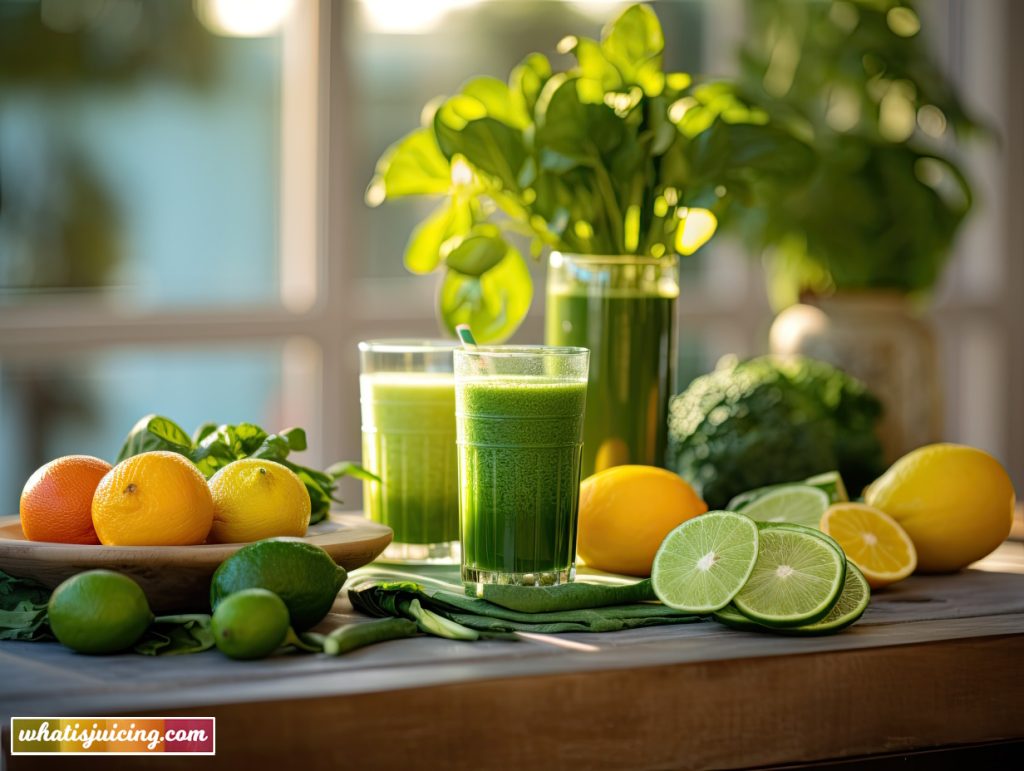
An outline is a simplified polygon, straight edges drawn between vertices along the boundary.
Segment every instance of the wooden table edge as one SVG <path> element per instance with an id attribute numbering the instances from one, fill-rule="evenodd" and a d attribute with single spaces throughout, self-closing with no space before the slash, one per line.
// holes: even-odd
<path id="1" fill-rule="evenodd" d="M 165 716 L 217 716 L 217 767 L 349 767 L 387 769 L 423 765 L 448 769 L 528 768 L 645 769 L 738 768 L 831 759 L 1023 738 L 1024 726 L 1018 711 L 1024 700 L 1024 635 L 1013 634 L 793 655 L 678 663 L 555 674 L 515 676 L 347 695 L 258 701 L 163 710 Z M 142 767 L 146 758 L 79 758 L 77 762 L 104 768 Z M 8 758 L 10 771 L 44 767 L 45 758 Z M 183 768 L 201 759 L 162 757 L 161 768 Z M 4 726 L 4 745 L 9 746 L 8 726 Z"/>

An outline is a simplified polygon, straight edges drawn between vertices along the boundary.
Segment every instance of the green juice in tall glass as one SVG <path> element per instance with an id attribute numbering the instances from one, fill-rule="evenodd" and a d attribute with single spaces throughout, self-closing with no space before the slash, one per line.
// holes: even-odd
<path id="1" fill-rule="evenodd" d="M 558 265 L 553 256 L 548 281 L 546 317 L 546 341 L 549 345 L 582 346 L 591 350 L 582 468 L 584 477 L 609 467 L 626 464 L 663 465 L 667 439 L 667 407 L 674 388 L 677 353 L 676 310 L 678 290 L 675 259 L 578 257 L 560 254 Z"/>
<path id="2" fill-rule="evenodd" d="M 449 373 L 429 373 L 380 372 L 360 376 L 363 424 L 363 464 L 382 479 L 382 483 L 364 482 L 364 505 L 368 517 L 394 529 L 394 543 L 400 545 L 439 545 L 457 542 L 459 537 L 455 423 L 455 396 L 453 375 Z M 424 551 L 420 557 L 427 560 L 430 555 Z"/>
<path id="3" fill-rule="evenodd" d="M 459 451 L 460 506 L 463 580 L 472 583 L 519 583 L 529 585 L 547 585 L 572 580 L 574 569 L 582 430 L 586 391 L 585 368 L 575 381 L 536 375 L 495 375 L 457 380 L 456 399 Z"/>

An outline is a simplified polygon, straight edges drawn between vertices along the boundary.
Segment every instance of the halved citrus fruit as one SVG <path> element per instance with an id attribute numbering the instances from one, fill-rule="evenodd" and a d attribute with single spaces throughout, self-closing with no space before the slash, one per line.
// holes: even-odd
<path id="1" fill-rule="evenodd" d="M 840 544 L 848 557 L 861 571 L 872 588 L 880 588 L 909 576 L 917 567 L 917 557 L 914 544 L 904 529 L 891 517 L 879 509 L 860 503 L 837 503 L 828 508 L 822 516 L 820 528 Z"/>

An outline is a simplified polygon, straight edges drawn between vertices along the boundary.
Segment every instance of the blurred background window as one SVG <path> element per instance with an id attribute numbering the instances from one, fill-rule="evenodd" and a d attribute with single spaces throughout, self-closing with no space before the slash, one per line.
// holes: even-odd
<path id="1" fill-rule="evenodd" d="M 558 39 L 569 33 L 594 36 L 626 3 L 572 0 L 0 0 L 0 447 L 0 499 L 11 511 L 24 480 L 37 465 L 57 455 L 81 451 L 112 459 L 132 423 L 145 412 L 162 412 L 190 429 L 202 421 L 255 421 L 272 429 L 299 424 L 310 430 L 309 463 L 323 464 L 360 455 L 356 341 L 373 337 L 437 335 L 434 281 L 406 274 L 401 258 L 406 238 L 429 204 L 412 201 L 368 210 L 362 196 L 382 150 L 417 124 L 422 104 L 480 73 L 501 77 L 530 50 L 554 56 Z M 1022 56 L 1009 48 L 1012 0 L 921 0 L 918 5 L 928 43 L 978 115 L 1004 139 L 970 146 L 965 159 L 979 199 L 932 306 L 940 334 L 947 436 L 993 450 L 1024 484 L 1024 430 L 1020 399 L 1024 342 L 1014 294 L 1023 291 L 1020 265 L 1011 260 L 1011 200 L 1021 201 L 1021 179 L 1006 168 L 1021 134 L 1021 114 L 1010 115 L 1010 73 Z M 737 242 L 719 238 L 682 266 L 679 388 L 727 353 L 751 355 L 765 351 L 772 317 L 761 266 Z M 738 53 L 752 16 L 743 0 L 664 0 L 652 3 L 665 28 L 669 69 L 728 75 L 739 71 Z M 538 291 L 530 316 L 514 339 L 535 342 L 542 338 L 543 292 Z M 345 481 L 346 501 L 359 504 L 359 486 Z M 542 264 L 533 265 L 536 288 L 542 286 Z"/>

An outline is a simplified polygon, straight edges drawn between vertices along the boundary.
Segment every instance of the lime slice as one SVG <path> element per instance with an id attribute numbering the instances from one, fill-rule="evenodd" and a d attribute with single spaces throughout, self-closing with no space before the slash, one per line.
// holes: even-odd
<path id="1" fill-rule="evenodd" d="M 713 613 L 713 618 L 717 621 L 731 628 L 743 631 L 775 631 L 770 628 L 757 623 L 748 618 L 735 608 L 734 604 L 730 604 Z"/>
<path id="2" fill-rule="evenodd" d="M 756 523 L 744 515 L 723 511 L 712 511 L 686 521 L 668 534 L 657 551 L 652 566 L 652 584 L 656 595 L 666 606 L 693 613 L 710 613 L 728 604 L 746 583 L 757 560 L 759 537 Z"/>
<path id="3" fill-rule="evenodd" d="M 820 530 L 802 525 L 785 522 L 757 522 L 758 530 L 773 529 L 786 529 L 811 535 L 819 538 L 833 548 L 841 557 L 846 558 L 845 550 L 842 547 L 834 538 Z"/>
<path id="4" fill-rule="evenodd" d="M 868 606 L 870 598 L 870 589 L 866 580 L 858 569 L 852 563 L 848 563 L 844 585 L 839 598 L 825 617 L 816 623 L 790 628 L 774 628 L 761 625 L 746 617 L 731 604 L 713 613 L 714 619 L 729 627 L 746 631 L 765 631 L 798 636 L 805 636 L 836 633 L 856 622 L 862 615 Z"/>
<path id="5" fill-rule="evenodd" d="M 859 619 L 867 608 L 870 600 L 870 589 L 866 579 L 861 572 L 852 562 L 847 562 L 846 574 L 843 588 L 839 598 L 825 617 L 815 623 L 790 629 L 777 630 L 786 633 L 808 635 L 832 633 L 837 632 L 849 626 Z"/>
<path id="6" fill-rule="evenodd" d="M 797 484 L 807 485 L 821 490 L 829 496 L 830 503 L 845 502 L 849 500 L 845 485 L 838 471 L 829 471 L 811 477 L 801 482 L 782 483 L 757 488 L 737 495 L 730 500 L 726 508 L 727 510 L 739 512 L 743 510 L 754 501 L 760 499 L 770 492 Z"/>
<path id="7" fill-rule="evenodd" d="M 807 485 L 788 485 L 774 489 L 743 507 L 742 513 L 757 521 L 766 522 L 785 522 L 817 528 L 823 514 L 830 504 L 829 496 L 821 490 Z"/>
<path id="8" fill-rule="evenodd" d="M 844 584 L 846 563 L 845 557 L 819 535 L 802 531 L 791 525 L 787 527 L 764 528 L 760 530 L 758 558 L 748 581 L 733 600 L 737 609 L 752 620 L 768 626 L 787 627 L 810 624 L 826 616 L 838 598 Z"/>

